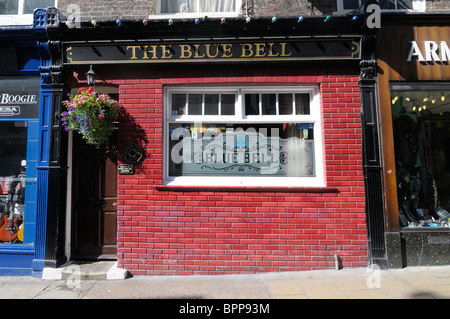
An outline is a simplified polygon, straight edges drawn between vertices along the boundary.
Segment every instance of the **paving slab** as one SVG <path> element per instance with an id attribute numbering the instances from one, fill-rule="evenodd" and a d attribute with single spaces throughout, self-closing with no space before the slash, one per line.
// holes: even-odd
<path id="1" fill-rule="evenodd" d="M 32 299 L 36 297 L 39 293 L 47 288 L 51 284 L 48 282 L 44 282 L 38 278 L 26 277 L 9 277 L 4 279 L 0 287 L 0 299 Z"/>
<path id="2" fill-rule="evenodd" d="M 134 299 L 149 298 L 216 299 L 240 299 L 271 298 L 261 277 L 256 275 L 252 276 L 246 276 L 241 276 L 172 276 L 168 277 L 148 276 L 138 276 L 127 279 L 124 281 L 99 281 L 82 297 L 87 299 L 104 298 L 121 298 Z"/>
<path id="3" fill-rule="evenodd" d="M 415 267 L 402 269 L 386 270 L 363 268 L 351 269 L 272 273 L 240 275 L 205 276 L 133 276 L 120 280 L 108 280 L 108 276 L 104 276 L 108 267 L 97 265 L 91 268 L 77 265 L 79 272 L 72 272 L 65 275 L 61 271 L 52 273 L 53 279 L 45 279 L 30 277 L 0 277 L 0 299 L 158 299 L 246 299 L 250 300 L 261 299 L 430 299 L 450 299 L 450 266 L 434 267 Z M 121 274 L 117 278 L 123 275 L 122 269 L 117 271 Z M 91 274 L 87 278 L 82 274 Z M 95 277 L 101 272 L 102 277 Z"/>

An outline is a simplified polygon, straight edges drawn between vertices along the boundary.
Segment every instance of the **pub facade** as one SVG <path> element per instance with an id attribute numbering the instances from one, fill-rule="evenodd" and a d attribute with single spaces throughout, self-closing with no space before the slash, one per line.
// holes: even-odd
<path id="1" fill-rule="evenodd" d="M 49 96 L 40 95 L 41 111 L 48 116 L 39 120 L 41 147 L 47 157 L 37 168 L 37 212 L 46 212 L 34 238 L 42 238 L 42 250 L 32 274 L 39 276 L 43 267 L 56 268 L 68 261 L 117 260 L 117 266 L 136 274 L 160 275 L 221 274 L 303 270 L 366 266 L 385 254 L 384 237 L 377 235 L 384 228 L 381 167 L 376 110 L 376 81 L 375 36 L 379 27 L 367 5 L 356 11 L 337 12 L 327 15 L 257 16 L 240 3 L 232 13 L 223 7 L 210 16 L 190 15 L 178 16 L 173 8 L 144 19 L 79 20 L 52 7 L 35 11 L 34 20 L 43 22 L 35 30 L 45 29 L 46 37 L 38 41 L 41 57 L 39 70 Z M 109 130 L 109 139 L 93 146 L 81 134 L 106 117 L 100 108 L 94 122 L 83 121 L 84 125 L 71 130 L 66 123 L 82 119 L 72 113 L 85 97 L 97 105 L 101 99 L 118 105 L 118 113 Z M 17 99 L 29 100 L 22 93 Z"/>
<path id="2" fill-rule="evenodd" d="M 165 19 L 81 21 L 76 27 L 62 15 L 46 26 L 49 40 L 61 44 L 53 61 L 55 70 L 61 71 L 66 96 L 88 91 L 115 98 L 120 106 L 118 118 L 108 142 L 97 147 L 87 144 L 76 131 L 61 131 L 60 149 L 67 148 L 67 191 L 59 196 L 66 202 L 66 209 L 60 211 L 58 218 L 66 222 L 65 240 L 55 242 L 55 265 L 66 260 L 116 259 L 119 268 L 125 268 L 133 274 L 225 274 L 367 266 L 372 250 L 368 242 L 364 161 L 373 161 L 373 144 L 370 152 L 364 152 L 363 135 L 378 129 L 369 116 L 375 106 L 374 37 L 375 29 L 366 26 L 366 14 L 362 11 L 352 15 L 346 14 L 323 17 L 209 17 L 190 19 Z M 87 83 L 87 75 L 96 74 L 95 82 Z M 361 120 L 361 102 L 367 111 Z M 67 111 L 61 106 L 59 115 Z"/>

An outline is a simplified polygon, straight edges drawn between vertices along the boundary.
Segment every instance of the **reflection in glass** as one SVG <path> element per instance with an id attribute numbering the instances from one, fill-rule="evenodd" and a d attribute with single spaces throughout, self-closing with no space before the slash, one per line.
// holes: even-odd
<path id="1" fill-rule="evenodd" d="M 202 115 L 202 94 L 189 94 L 188 97 L 188 115 Z"/>
<path id="2" fill-rule="evenodd" d="M 265 115 L 276 115 L 276 94 L 262 94 L 262 114 Z"/>
<path id="3" fill-rule="evenodd" d="M 169 124 L 169 176 L 264 176 L 315 177 L 314 152 L 314 124 L 294 124 L 290 123 L 282 124 L 223 124 L 215 123 Z"/>
<path id="4" fill-rule="evenodd" d="M 37 8 L 46 8 L 51 7 L 55 5 L 55 1 L 53 0 L 25 0 L 24 5 L 24 9 L 23 13 L 26 14 L 33 14 L 34 10 Z"/>
<path id="5" fill-rule="evenodd" d="M 450 91 L 440 90 L 433 90 L 431 86 L 429 90 L 415 90 L 395 91 L 391 92 L 391 107 L 396 168 L 399 222 L 401 227 L 420 228 L 450 227 L 450 105 Z"/>
<path id="6" fill-rule="evenodd" d="M 4 0 L 0 1 L 0 15 L 17 15 L 18 13 L 18 0 Z"/>
<path id="7" fill-rule="evenodd" d="M 185 115 L 186 103 L 186 95 L 184 94 L 173 94 L 172 97 L 172 115 Z"/>
<path id="8" fill-rule="evenodd" d="M 0 123 L 0 183 L 1 187 L 0 196 L 0 241 L 10 243 L 19 243 L 23 241 L 23 233 L 18 231 L 23 230 L 21 227 L 23 221 L 25 201 L 26 171 L 27 135 L 27 122 L 21 121 L 4 121 Z"/>
<path id="9" fill-rule="evenodd" d="M 279 114 L 282 115 L 292 115 L 293 113 L 293 95 L 289 93 L 290 94 L 279 94 Z"/>
<path id="10" fill-rule="evenodd" d="M 217 94 L 206 94 L 205 97 L 205 115 L 218 115 L 219 105 L 219 95 Z"/>
<path id="11" fill-rule="evenodd" d="M 221 97 L 221 115 L 235 115 L 235 95 L 233 94 L 222 94 Z"/>

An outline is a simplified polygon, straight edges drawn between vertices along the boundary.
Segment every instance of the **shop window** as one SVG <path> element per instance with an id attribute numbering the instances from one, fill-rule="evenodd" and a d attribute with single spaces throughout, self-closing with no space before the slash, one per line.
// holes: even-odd
<path id="1" fill-rule="evenodd" d="M 36 192 L 37 182 L 36 175 L 39 117 L 39 95 L 40 81 L 38 76 L 33 77 L 4 77 L 0 79 L 0 244 L 33 244 L 35 235 L 36 203 Z"/>
<path id="2" fill-rule="evenodd" d="M 187 16 L 192 15 L 197 16 L 201 15 L 203 16 L 226 15 L 235 15 L 239 14 L 241 4 L 241 0 L 219 0 L 215 1 L 205 0 L 170 0 L 166 1 L 162 0 L 158 0 L 157 6 L 158 14 L 171 15 L 180 15 Z"/>
<path id="3" fill-rule="evenodd" d="M 166 159 L 165 175 L 167 184 L 198 185 L 238 185 L 323 186 L 323 178 L 320 112 L 317 90 L 311 87 L 299 88 L 226 88 L 170 88 L 166 90 Z"/>
<path id="4" fill-rule="evenodd" d="M 416 90 L 394 90 L 391 95 L 397 183 L 400 225 L 409 228 L 429 228 L 450 227 L 450 87 L 439 90 L 435 86 L 426 91 L 424 86 L 418 86 Z"/>
<path id="5" fill-rule="evenodd" d="M 27 138 L 28 126 L 26 121 L 0 121 L 0 215 L 0 242 L 7 243 L 23 243 L 23 226 L 25 206 L 27 143 Z"/>
<path id="6" fill-rule="evenodd" d="M 386 0 L 384 1 L 379 1 L 380 8 L 383 10 L 416 10 L 425 11 L 425 0 Z M 344 10 L 355 9 L 361 7 L 367 0 L 338 0 L 338 10 Z"/>
<path id="7" fill-rule="evenodd" d="M 0 0 L 0 24 L 17 24 L 21 25 L 26 24 L 32 24 L 32 14 L 36 8 L 43 8 L 52 7 L 56 6 L 56 0 Z"/>

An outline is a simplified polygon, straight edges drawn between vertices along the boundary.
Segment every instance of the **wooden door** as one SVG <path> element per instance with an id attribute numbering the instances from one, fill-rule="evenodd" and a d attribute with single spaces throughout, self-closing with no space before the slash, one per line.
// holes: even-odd
<path id="1" fill-rule="evenodd" d="M 115 130 L 108 144 L 99 148 L 86 144 L 79 134 L 74 133 L 73 144 L 73 165 L 72 226 L 71 259 L 75 260 L 116 259 L 117 249 L 117 130 Z"/>

